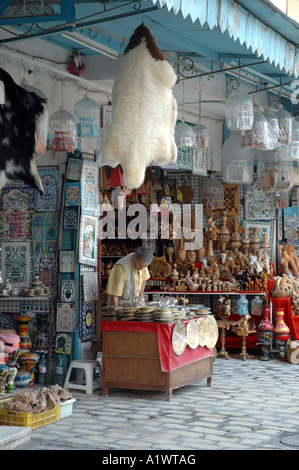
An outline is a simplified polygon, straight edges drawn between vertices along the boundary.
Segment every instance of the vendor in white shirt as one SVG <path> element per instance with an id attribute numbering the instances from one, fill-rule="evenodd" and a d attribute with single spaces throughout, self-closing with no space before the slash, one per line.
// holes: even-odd
<path id="1" fill-rule="evenodd" d="M 153 259 L 153 254 L 151 249 L 146 246 L 141 246 L 136 251 L 118 260 L 113 267 L 110 273 L 106 289 L 108 296 L 108 304 L 115 307 L 125 305 L 131 305 L 141 300 L 143 295 L 146 280 L 150 279 L 150 275 L 147 266 L 150 265 Z"/>

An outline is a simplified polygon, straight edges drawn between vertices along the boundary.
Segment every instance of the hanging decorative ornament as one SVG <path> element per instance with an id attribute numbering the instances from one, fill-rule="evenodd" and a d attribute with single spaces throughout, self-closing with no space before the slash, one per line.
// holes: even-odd
<path id="1" fill-rule="evenodd" d="M 109 181 L 108 183 L 110 187 L 113 187 L 124 186 L 123 177 L 119 164 L 115 169 L 111 168 L 110 171 Z"/>
<path id="2" fill-rule="evenodd" d="M 248 94 L 241 91 L 236 91 L 229 96 L 226 101 L 225 118 L 226 124 L 229 130 L 233 130 L 244 131 L 251 129 L 252 127 L 254 116 L 253 101 L 251 95 Z"/>
<path id="3" fill-rule="evenodd" d="M 222 150 L 222 164 L 223 182 L 229 184 L 248 184 L 252 183 L 254 162 L 253 159 L 253 151 L 248 148 L 242 148 L 241 144 L 242 138 L 241 133 L 232 130 L 230 137 L 224 142 Z"/>
<path id="4" fill-rule="evenodd" d="M 85 97 L 77 102 L 74 107 L 74 114 L 78 117 L 79 121 L 77 125 L 77 133 L 78 137 L 93 137 L 97 136 L 98 132 L 98 128 L 100 115 L 100 109 L 98 104 L 93 100 L 89 98 L 86 93 Z"/>
<path id="5" fill-rule="evenodd" d="M 77 147 L 77 134 L 76 130 L 75 117 L 70 113 L 63 108 L 63 82 L 62 84 L 62 104 L 59 110 L 52 115 L 50 119 L 49 125 L 50 129 L 50 141 L 52 150 L 59 152 L 59 151 L 63 151 L 74 152 Z"/>

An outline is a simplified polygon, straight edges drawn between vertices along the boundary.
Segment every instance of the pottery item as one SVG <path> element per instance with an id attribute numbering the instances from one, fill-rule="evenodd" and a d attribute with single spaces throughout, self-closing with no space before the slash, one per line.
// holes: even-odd
<path id="1" fill-rule="evenodd" d="M 263 354 L 259 359 L 266 361 L 270 360 L 270 352 L 272 344 L 273 332 L 274 328 L 270 320 L 270 306 L 264 306 L 263 311 L 263 318 L 259 324 L 257 330 L 258 328 L 258 337 L 261 347 Z"/>
<path id="2" fill-rule="evenodd" d="M 183 229 L 181 232 L 180 244 L 179 248 L 177 252 L 177 259 L 183 261 L 185 260 L 186 256 L 186 251 L 184 247 L 184 240 Z"/>
<path id="3" fill-rule="evenodd" d="M 258 235 L 258 227 L 253 227 L 253 233 L 251 239 L 251 248 L 254 255 L 257 255 L 258 250 L 260 246 L 260 241 Z"/>
<path id="4" fill-rule="evenodd" d="M 230 231 L 228 227 L 227 226 L 227 212 L 225 211 L 223 211 L 222 220 L 222 225 L 219 231 L 218 238 L 218 240 L 220 244 L 220 251 L 221 253 L 225 252 L 226 247 L 230 240 Z"/>
<path id="5" fill-rule="evenodd" d="M 31 317 L 27 316 L 18 316 L 17 321 L 18 319 L 18 333 L 20 337 L 20 342 L 19 349 L 20 347 L 20 352 L 29 352 L 31 349 L 31 341 L 30 341 L 28 328 Z"/>

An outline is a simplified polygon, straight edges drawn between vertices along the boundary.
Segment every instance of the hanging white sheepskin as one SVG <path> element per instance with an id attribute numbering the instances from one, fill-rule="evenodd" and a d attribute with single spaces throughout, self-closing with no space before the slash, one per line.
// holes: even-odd
<path id="1" fill-rule="evenodd" d="M 176 81 L 176 75 L 170 64 L 165 60 L 148 28 L 142 24 L 133 32 L 121 61 L 112 92 L 112 103 L 113 107 L 112 120 L 105 141 L 103 149 L 103 161 L 110 166 L 115 167 L 120 164 L 123 171 L 124 185 L 131 189 L 139 188 L 144 180 L 146 167 L 153 163 L 163 166 L 176 161 L 177 157 L 177 150 L 174 138 L 174 129 L 177 117 L 177 104 L 172 92 L 172 88 Z"/>

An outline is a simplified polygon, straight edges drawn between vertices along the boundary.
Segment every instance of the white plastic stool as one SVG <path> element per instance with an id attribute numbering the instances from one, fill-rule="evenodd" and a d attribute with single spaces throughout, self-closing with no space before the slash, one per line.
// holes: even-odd
<path id="1" fill-rule="evenodd" d="M 93 394 L 93 391 L 100 388 L 100 383 L 93 380 L 93 375 L 94 371 L 99 365 L 98 361 L 94 360 L 84 359 L 79 359 L 71 361 L 65 379 L 64 384 L 64 388 L 70 388 L 74 389 L 85 390 L 87 394 Z M 69 381 L 72 369 L 76 369 L 76 382 L 71 382 Z M 83 384 L 83 374 L 85 371 L 85 384 Z"/>

